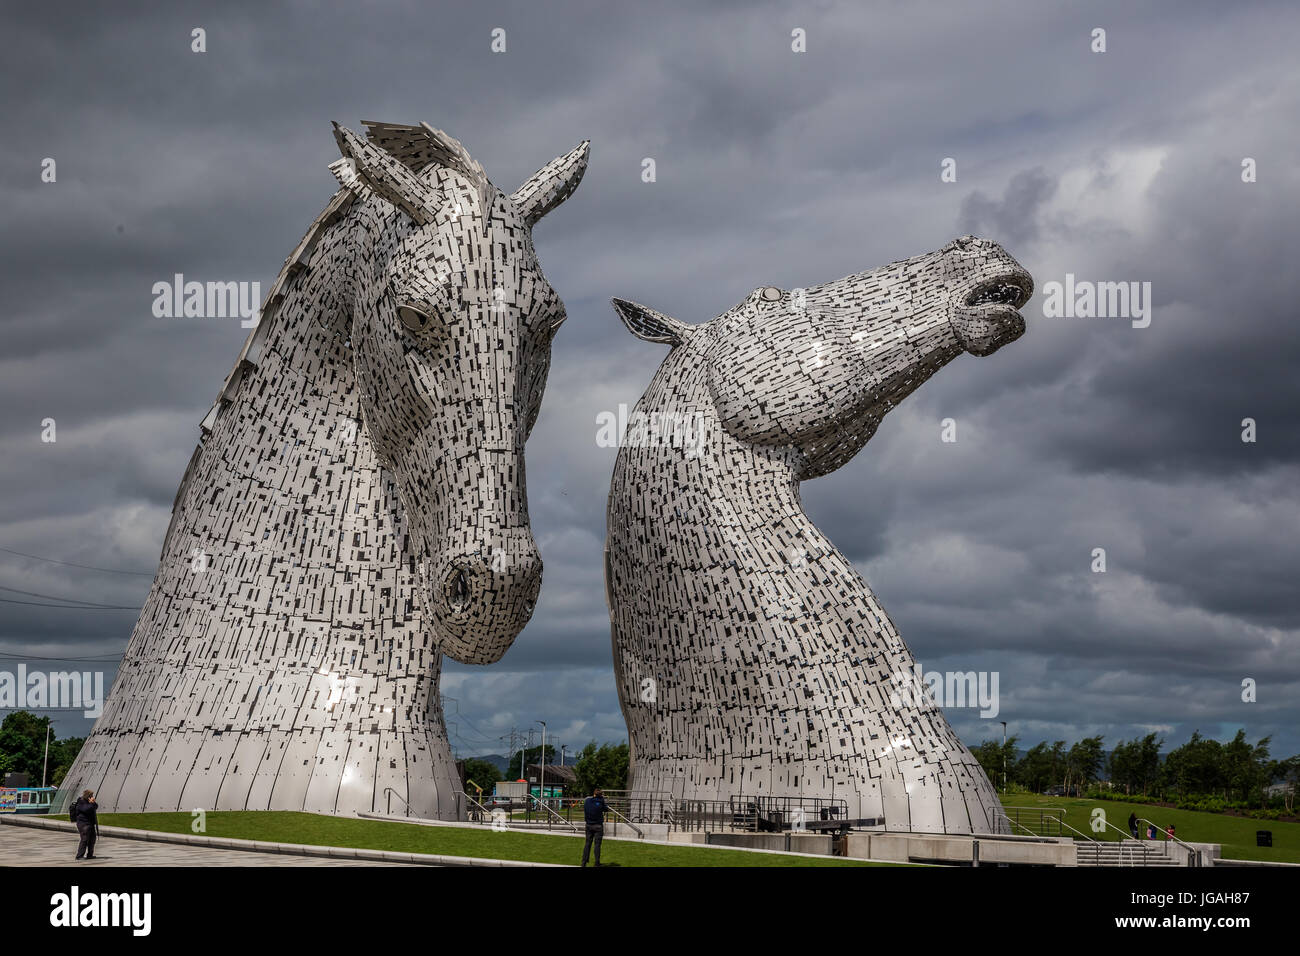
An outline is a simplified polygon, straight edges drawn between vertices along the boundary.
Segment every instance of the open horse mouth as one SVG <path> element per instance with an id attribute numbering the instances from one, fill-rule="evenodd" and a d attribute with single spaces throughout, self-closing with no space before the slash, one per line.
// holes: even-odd
<path id="1" fill-rule="evenodd" d="M 1017 273 L 1008 273 L 982 281 L 969 292 L 964 301 L 966 307 L 989 306 L 1010 306 L 1012 311 L 1018 311 L 1029 299 L 1032 293 L 1032 287 L 1025 282 L 1025 277 Z"/>
<path id="2" fill-rule="evenodd" d="M 1018 338 L 1025 331 L 1025 321 L 1018 310 L 1029 301 L 1033 290 L 1033 281 L 1027 272 L 1013 268 L 978 280 L 960 300 L 961 304 L 952 311 L 952 325 L 963 348 L 970 353 L 983 356 L 991 354 L 1003 345 Z"/>

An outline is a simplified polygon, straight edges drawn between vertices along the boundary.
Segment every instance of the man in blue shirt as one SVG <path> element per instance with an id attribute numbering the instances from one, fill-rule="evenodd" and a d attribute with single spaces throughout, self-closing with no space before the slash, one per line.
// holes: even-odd
<path id="1" fill-rule="evenodd" d="M 584 813 L 586 838 L 582 855 L 582 866 L 587 867 L 590 852 L 594 843 L 595 856 L 594 865 L 598 867 L 602 865 L 600 861 L 601 845 L 603 838 L 603 829 L 604 813 L 609 810 L 600 788 L 595 788 L 592 795 L 584 800 Z"/>

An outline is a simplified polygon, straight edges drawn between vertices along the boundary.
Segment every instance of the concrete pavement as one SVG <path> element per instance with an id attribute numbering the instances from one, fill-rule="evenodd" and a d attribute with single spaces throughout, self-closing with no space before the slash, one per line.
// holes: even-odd
<path id="1" fill-rule="evenodd" d="M 92 860 L 74 861 L 79 838 L 76 833 L 16 826 L 0 826 L 0 866 L 35 867 L 63 866 L 70 867 L 220 867 L 243 866 L 405 866 L 409 864 L 365 860 L 330 858 L 235 850 L 107 837 L 96 843 L 96 857 Z"/>

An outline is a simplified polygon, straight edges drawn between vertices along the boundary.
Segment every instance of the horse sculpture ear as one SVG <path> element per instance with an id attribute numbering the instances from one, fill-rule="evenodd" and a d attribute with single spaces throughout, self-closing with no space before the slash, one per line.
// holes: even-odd
<path id="1" fill-rule="evenodd" d="M 575 191 L 586 171 L 589 155 L 589 141 L 585 140 L 567 154 L 552 161 L 539 170 L 519 187 L 510 197 L 519 209 L 525 221 L 530 228 L 545 215 L 559 205 Z"/>
<path id="2" fill-rule="evenodd" d="M 691 326 L 672 317 L 637 303 L 612 297 L 611 302 L 618 315 L 632 334 L 645 341 L 671 345 L 675 347 L 685 342 L 691 331 Z"/>
<path id="3" fill-rule="evenodd" d="M 433 220 L 435 215 L 435 202 L 430 190 L 408 167 L 382 148 L 362 139 L 346 128 L 334 123 L 335 137 L 344 158 L 331 165 L 331 170 L 344 186 L 355 185 L 355 178 L 359 177 L 364 184 L 405 213 L 418 225 L 422 226 Z"/>

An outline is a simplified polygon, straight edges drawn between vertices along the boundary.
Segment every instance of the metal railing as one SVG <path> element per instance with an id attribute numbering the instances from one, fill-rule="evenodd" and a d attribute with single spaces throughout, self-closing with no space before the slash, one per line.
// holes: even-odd
<path id="1" fill-rule="evenodd" d="M 1040 808 L 1006 807 L 1008 822 L 1028 834 L 1038 836 L 1067 836 L 1066 830 L 1087 841 L 1084 847 L 1091 854 L 1093 863 L 1101 861 L 1104 847 L 1114 845 L 1118 846 L 1118 860 L 1122 864 L 1127 849 L 1130 865 L 1138 865 L 1138 851 L 1141 850 L 1141 867 L 1149 865 L 1151 854 L 1163 855 L 1147 842 L 1133 838 L 1131 834 L 1117 827 L 1103 817 L 1098 817 L 1104 826 L 1120 834 L 1120 840 L 1098 840 L 1066 823 L 1064 819 L 1064 808 Z M 1020 822 L 1022 814 L 1038 814 L 1038 831 L 1034 830 Z"/>
<path id="2" fill-rule="evenodd" d="M 409 804 L 405 798 L 391 787 L 386 787 L 384 792 L 387 797 L 386 813 L 391 816 L 391 799 L 393 795 L 396 795 L 406 809 L 406 815 L 409 816 L 411 815 Z"/>
<path id="3" fill-rule="evenodd" d="M 645 834 L 638 826 L 613 807 L 609 806 L 607 801 L 607 807 L 608 811 L 620 819 L 630 828 L 637 833 L 638 837 L 644 838 Z"/>
<path id="4" fill-rule="evenodd" d="M 1101 855 L 1100 848 L 1102 842 L 1066 823 L 1062 817 L 1058 820 L 1060 827 L 1067 829 L 1076 835 L 1075 840 L 1081 837 L 1088 842 L 1084 845 L 1091 851 L 1095 860 L 1099 860 Z M 1008 821 L 1031 836 L 1039 837 L 1044 836 L 1013 820 L 1008 817 Z M 1015 808 L 1019 809 L 1033 809 L 1031 808 Z M 1062 832 L 1061 837 L 1067 836 Z"/>
<path id="5" fill-rule="evenodd" d="M 1004 811 L 1009 822 L 1036 835 L 1043 836 L 1064 836 L 1062 824 L 1065 811 L 1061 808 L 1021 807 L 1005 807 Z M 1033 815 L 1037 815 L 1037 832 L 1022 824 L 1021 814 L 1028 816 L 1028 822 L 1032 823 L 1034 819 Z"/>
<path id="6" fill-rule="evenodd" d="M 783 832 L 787 830 L 827 830 L 846 829 L 860 822 L 849 820 L 847 801 L 842 798 L 823 798 L 763 795 L 750 797 L 734 796 L 726 800 L 709 800 L 689 799 L 676 801 L 670 825 L 671 829 L 683 831 L 760 831 Z"/>
<path id="7" fill-rule="evenodd" d="M 1123 848 L 1127 846 L 1130 850 L 1130 864 L 1132 865 L 1136 849 L 1142 849 L 1142 866 L 1148 866 L 1149 853 L 1158 852 L 1146 842 L 1133 837 L 1130 832 L 1125 831 L 1112 824 L 1103 816 L 1097 818 L 1107 827 L 1121 834 L 1121 840 L 1108 842 L 1118 842 L 1120 846 L 1120 862 L 1123 863 Z"/>
<path id="8" fill-rule="evenodd" d="M 666 823 L 671 826 L 674 810 L 672 798 L 667 791 L 604 790 L 603 795 L 607 804 L 617 809 L 630 821 L 652 824 Z"/>
<path id="9" fill-rule="evenodd" d="M 732 801 L 734 807 L 743 804 L 746 811 L 753 805 L 756 829 L 778 832 L 788 830 L 830 830 L 846 828 L 850 825 L 847 800 L 840 798 L 765 795 L 751 798 L 735 797 Z"/>
<path id="10" fill-rule="evenodd" d="M 551 829 L 554 821 L 557 821 L 576 833 L 578 832 L 577 827 L 571 822 L 547 804 L 543 799 L 536 795 L 529 793 L 528 796 L 538 807 L 550 815 L 546 820 L 547 825 L 547 829 Z"/>
<path id="11" fill-rule="evenodd" d="M 468 794 L 464 791 L 456 790 L 457 797 L 462 797 L 475 809 L 466 808 L 466 817 L 470 822 L 481 823 L 487 823 L 492 821 L 492 810 Z"/>
<path id="12" fill-rule="evenodd" d="M 719 800 L 680 800 L 676 803 L 671 828 L 685 832 L 700 831 L 706 832 L 736 829 L 754 829 L 753 815 L 738 821 L 730 802 Z"/>
<path id="13" fill-rule="evenodd" d="M 1180 845 L 1188 853 L 1188 866 L 1194 867 L 1198 867 L 1202 865 L 1200 852 L 1191 846 L 1151 821 L 1144 818 L 1137 818 L 1139 822 L 1145 823 L 1154 828 L 1157 833 L 1164 833 L 1167 840 L 1170 840 Z"/>

